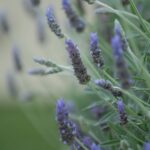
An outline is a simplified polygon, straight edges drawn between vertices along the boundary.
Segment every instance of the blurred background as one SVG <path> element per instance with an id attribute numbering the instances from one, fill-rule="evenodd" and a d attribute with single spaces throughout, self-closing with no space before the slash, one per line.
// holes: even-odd
<path id="1" fill-rule="evenodd" d="M 0 29 L 0 67 L 1 71 L 0 76 L 0 150 L 42 150 L 40 149 L 49 150 L 66 149 L 59 139 L 58 135 L 57 126 L 55 120 L 55 101 L 66 94 L 63 93 L 70 93 L 67 87 L 73 84 L 77 87 L 78 82 L 71 77 L 68 73 L 64 72 L 57 75 L 57 74 L 42 77 L 40 76 L 31 76 L 27 73 L 29 69 L 40 66 L 33 61 L 33 57 L 39 57 L 52 60 L 60 64 L 68 64 L 67 56 L 65 52 L 65 47 L 63 47 L 63 41 L 59 40 L 49 29 L 45 15 L 46 8 L 50 5 L 54 10 L 57 19 L 60 24 L 64 24 L 62 15 L 64 15 L 60 1 L 44 0 L 40 2 L 40 5 L 35 6 L 31 6 L 30 0 L 15 0 L 11 1 L 7 0 L 0 0 L 0 22 L 2 22 L 4 17 L 4 25 L 2 23 Z M 15 69 L 13 57 L 13 50 L 14 46 L 18 48 L 22 64 L 22 71 L 18 73 Z M 20 96 L 12 95 L 10 85 L 14 83 Z M 74 96 L 80 90 L 77 88 L 79 90 L 74 90 Z M 69 99 L 69 95 L 65 95 Z"/>

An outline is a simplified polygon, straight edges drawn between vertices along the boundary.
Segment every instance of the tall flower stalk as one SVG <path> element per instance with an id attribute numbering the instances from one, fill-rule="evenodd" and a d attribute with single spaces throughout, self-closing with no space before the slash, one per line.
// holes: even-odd
<path id="1" fill-rule="evenodd" d="M 131 79 L 129 74 L 127 65 L 124 59 L 124 56 L 122 46 L 122 41 L 120 35 L 119 35 L 116 33 L 112 39 L 111 43 L 113 51 L 113 55 L 115 63 L 117 73 L 117 77 L 118 77 L 121 84 L 122 88 L 127 89 L 131 86 Z"/>

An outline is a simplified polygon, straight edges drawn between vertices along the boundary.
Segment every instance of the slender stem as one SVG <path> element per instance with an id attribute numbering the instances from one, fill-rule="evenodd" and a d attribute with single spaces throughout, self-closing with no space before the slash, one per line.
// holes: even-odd
<path id="1" fill-rule="evenodd" d="M 67 66 L 59 65 L 57 66 L 65 70 L 67 70 L 73 72 L 73 68 L 72 70 L 71 66 Z"/>

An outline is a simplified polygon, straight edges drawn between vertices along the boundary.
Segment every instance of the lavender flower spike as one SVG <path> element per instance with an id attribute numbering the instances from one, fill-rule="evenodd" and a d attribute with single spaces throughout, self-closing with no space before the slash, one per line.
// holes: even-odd
<path id="1" fill-rule="evenodd" d="M 56 104 L 56 116 L 58 124 L 58 125 L 60 132 L 61 138 L 64 143 L 65 144 L 69 144 L 70 146 L 73 142 L 75 137 L 76 137 L 77 133 L 77 128 L 75 122 L 74 124 L 71 120 L 70 121 L 68 117 L 69 113 L 68 115 L 68 110 L 66 105 L 63 99 L 59 99 Z"/>
<path id="2" fill-rule="evenodd" d="M 144 150 L 150 150 L 150 142 L 149 144 L 148 142 L 144 144 Z"/>
<path id="3" fill-rule="evenodd" d="M 85 28 L 85 24 L 83 20 L 77 15 L 71 6 L 70 1 L 71 0 L 62 0 L 62 4 L 63 8 L 64 9 L 67 16 L 70 22 L 71 25 L 73 25 L 71 26 L 75 28 L 77 32 L 82 32 Z"/>
<path id="4" fill-rule="evenodd" d="M 59 38 L 63 38 L 64 36 L 64 35 L 61 31 L 60 27 L 59 26 L 56 22 L 56 20 L 53 14 L 53 12 L 51 8 L 49 7 L 46 12 L 46 15 L 49 27 L 50 27 L 51 31 L 55 33 Z"/>
<path id="5" fill-rule="evenodd" d="M 131 83 L 130 74 L 129 76 L 128 69 L 127 65 L 124 60 L 122 47 L 121 40 L 120 36 L 117 34 L 115 34 L 115 35 L 112 39 L 111 43 L 113 51 L 114 59 L 116 67 L 117 73 L 117 75 L 121 83 L 122 88 L 127 89 L 130 87 Z"/>
<path id="6" fill-rule="evenodd" d="M 123 53 L 121 43 L 121 39 L 119 35 L 117 34 L 115 34 L 111 41 L 112 48 L 113 50 L 113 54 L 115 58 L 115 59 L 119 59 L 121 57 L 122 58 L 123 57 Z"/>
<path id="7" fill-rule="evenodd" d="M 72 40 L 68 39 L 67 41 L 66 39 L 66 50 L 68 51 L 70 58 L 71 59 L 74 70 L 75 75 L 78 79 L 81 85 L 82 84 L 86 84 L 90 79 L 90 77 L 87 73 L 87 71 L 83 64 L 82 60 L 81 59 L 78 47 L 74 44 Z"/>
<path id="8" fill-rule="evenodd" d="M 124 105 L 122 100 L 120 98 L 117 102 L 118 112 L 120 113 L 124 113 Z"/>
<path id="9" fill-rule="evenodd" d="M 121 97 L 122 95 L 122 93 L 120 89 L 116 87 L 112 87 L 114 86 L 107 80 L 101 79 L 97 79 L 96 81 L 95 79 L 95 84 L 100 87 L 101 87 L 106 90 L 107 90 L 112 93 L 113 96 L 117 97 Z"/>
<path id="10" fill-rule="evenodd" d="M 120 124 L 123 125 L 127 123 L 128 122 L 126 113 L 125 112 L 124 108 L 124 104 L 122 100 L 123 99 L 118 99 L 117 104 L 118 111 L 120 115 Z"/>
<path id="11" fill-rule="evenodd" d="M 103 79 L 98 79 L 94 81 L 96 82 L 95 83 L 96 85 L 101 87 L 107 90 L 111 91 L 112 88 L 112 84 L 108 81 Z"/>
<path id="12" fill-rule="evenodd" d="M 120 37 L 121 41 L 120 41 L 122 48 L 123 51 L 127 51 L 127 50 L 129 47 L 129 45 L 124 32 L 122 27 L 119 21 L 117 20 L 115 20 L 114 25 L 115 25 L 114 28 L 114 33 L 118 35 Z"/>
<path id="13" fill-rule="evenodd" d="M 100 68 L 101 67 L 105 64 L 104 63 L 100 48 L 99 49 L 99 45 L 97 33 L 91 33 L 90 36 L 90 50 L 91 56 L 93 60 L 93 61 L 97 66 L 98 67 Z"/>

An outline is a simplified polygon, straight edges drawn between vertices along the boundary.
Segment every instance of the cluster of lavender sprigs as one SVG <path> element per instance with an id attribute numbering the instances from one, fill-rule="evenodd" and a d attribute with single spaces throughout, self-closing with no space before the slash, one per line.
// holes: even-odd
<path id="1" fill-rule="evenodd" d="M 118 143 L 118 150 L 133 150 L 132 145 L 125 137 L 126 133 L 124 131 L 128 132 L 130 134 L 127 130 L 128 127 L 136 127 L 134 126 L 130 126 L 136 122 L 130 114 L 135 115 L 135 112 L 132 111 L 133 106 L 130 108 L 127 107 L 126 92 L 130 93 L 129 92 L 134 83 L 132 79 L 131 69 L 129 69 L 125 53 L 130 50 L 129 44 L 127 40 L 122 27 L 119 21 L 115 20 L 114 29 L 114 34 L 111 39 L 110 45 L 112 49 L 112 56 L 115 68 L 115 75 L 116 81 L 110 79 L 112 79 L 109 74 L 105 70 L 106 66 L 105 62 L 106 58 L 104 57 L 103 52 L 100 47 L 101 45 L 100 40 L 97 32 L 91 32 L 89 36 L 89 51 L 90 59 L 87 61 L 93 63 L 92 67 L 104 75 L 98 77 L 90 75 L 89 71 L 85 65 L 82 56 L 81 58 L 80 50 L 73 40 L 64 34 L 57 22 L 52 8 L 50 7 L 46 10 L 46 14 L 48 25 L 51 30 L 57 37 L 61 39 L 65 38 L 65 42 L 66 50 L 70 59 L 75 76 L 78 80 L 81 85 L 88 85 L 90 91 L 95 90 L 100 93 L 106 93 L 104 94 L 108 99 L 108 94 L 114 102 L 110 102 L 106 101 L 107 105 L 95 106 L 89 107 L 91 111 L 95 115 L 97 120 L 101 118 L 109 109 L 111 107 L 110 111 L 115 110 L 114 117 L 110 118 L 115 122 L 116 127 L 106 121 L 98 124 L 98 128 L 101 128 L 103 134 L 105 134 L 109 136 L 113 139 L 112 131 L 110 125 L 112 125 L 113 130 L 117 131 L 117 127 L 123 135 L 119 135 L 120 141 Z M 57 100 L 56 105 L 56 118 L 62 142 L 65 144 L 69 145 L 71 150 L 103 150 L 110 149 L 110 147 L 105 148 L 105 143 L 102 143 L 100 138 L 97 141 L 97 138 L 84 131 L 83 127 L 80 126 L 80 121 L 71 117 L 67 103 L 63 98 Z M 74 28 L 76 32 L 80 34 L 86 30 L 86 24 L 83 18 L 79 16 L 75 9 L 70 0 L 62 0 L 62 7 L 70 24 L 70 26 Z M 31 70 L 29 73 L 31 74 L 46 75 L 56 73 L 63 71 L 62 67 L 50 61 L 47 61 L 43 59 L 35 59 L 35 62 L 44 65 L 48 67 L 52 67 L 52 69 L 46 71 L 42 69 Z M 12 50 L 12 54 L 15 68 L 19 73 L 23 70 L 22 65 L 19 54 L 18 48 L 15 45 Z M 15 96 L 18 94 L 16 89 L 11 75 L 9 73 L 8 78 L 8 82 L 12 95 Z M 145 141 L 142 142 L 137 138 L 139 142 L 138 145 L 144 145 L 144 150 L 150 150 L 150 142 L 148 137 L 144 137 Z M 3 29 L 7 31 L 9 28 L 6 21 L 4 16 L 0 15 L 0 22 Z M 84 5 L 82 0 L 78 0 L 76 4 L 81 6 L 78 6 L 84 17 L 85 11 Z M 44 41 L 45 37 L 44 30 L 40 30 L 39 36 L 40 41 Z M 36 7 L 40 5 L 40 0 L 30 0 L 31 4 Z M 144 129 L 139 125 L 137 128 L 137 132 L 150 132 L 150 131 L 144 131 Z M 122 5 L 127 6 L 130 2 L 127 0 L 122 0 Z M 90 4 L 94 4 L 97 0 L 83 0 Z M 36 10 L 32 10 L 37 17 L 38 16 Z M 93 127 L 97 127 L 97 122 L 95 125 L 93 122 Z M 42 24 L 40 22 L 39 29 L 41 29 Z M 142 112 L 138 112 L 139 117 Z M 115 138 L 114 140 L 107 142 L 114 142 Z M 102 95 L 99 97 L 103 99 Z M 104 76 L 105 73 L 108 76 Z"/>
<path id="2" fill-rule="evenodd" d="M 115 74 L 117 79 L 119 83 L 113 81 L 114 85 L 106 78 L 94 79 L 93 83 L 93 77 L 89 75 L 88 71 L 84 64 L 81 56 L 80 55 L 80 51 L 77 45 L 73 41 L 73 40 L 68 37 L 64 34 L 63 34 L 52 13 L 48 8 L 46 14 L 49 26 L 54 33 L 60 38 L 65 38 L 66 49 L 70 58 L 73 67 L 74 73 L 78 80 L 80 84 L 95 85 L 97 86 L 96 89 L 99 90 L 98 88 L 103 89 L 111 95 L 115 100 L 115 105 L 111 106 L 118 112 L 120 123 L 119 123 L 123 128 L 128 126 L 128 115 L 126 111 L 125 102 L 124 97 L 125 99 L 124 91 L 128 90 L 132 87 L 133 83 L 129 69 L 126 61 L 125 54 L 129 49 L 129 44 L 119 21 L 115 20 L 114 31 L 114 35 L 111 40 L 111 44 L 116 73 Z M 71 120 L 69 113 L 67 109 L 65 101 L 63 99 L 59 99 L 56 104 L 56 116 L 61 138 L 64 144 L 70 145 L 71 149 L 75 149 L 79 150 L 81 149 L 94 150 L 98 150 L 102 149 L 98 143 L 92 138 L 84 133 L 80 128 L 76 122 Z M 91 57 L 91 60 L 95 66 L 96 70 L 102 71 L 105 66 L 105 59 L 102 51 L 100 47 L 99 41 L 98 34 L 94 32 L 90 34 L 89 41 L 90 39 L 89 45 L 89 49 Z M 78 16 L 71 4 L 70 0 L 62 0 L 62 5 L 70 24 L 76 31 L 81 33 L 85 30 L 86 26 L 82 18 Z M 132 149 L 128 141 L 124 140 L 120 140 L 120 149 Z M 150 150 L 150 145 L 147 140 L 144 145 L 144 150 Z M 94 4 L 96 0 L 85 0 L 90 4 Z M 128 5 L 130 1 L 122 1 L 122 5 Z M 100 112 L 100 108 L 96 109 L 95 113 Z M 105 129 L 111 132 L 109 127 Z"/>

